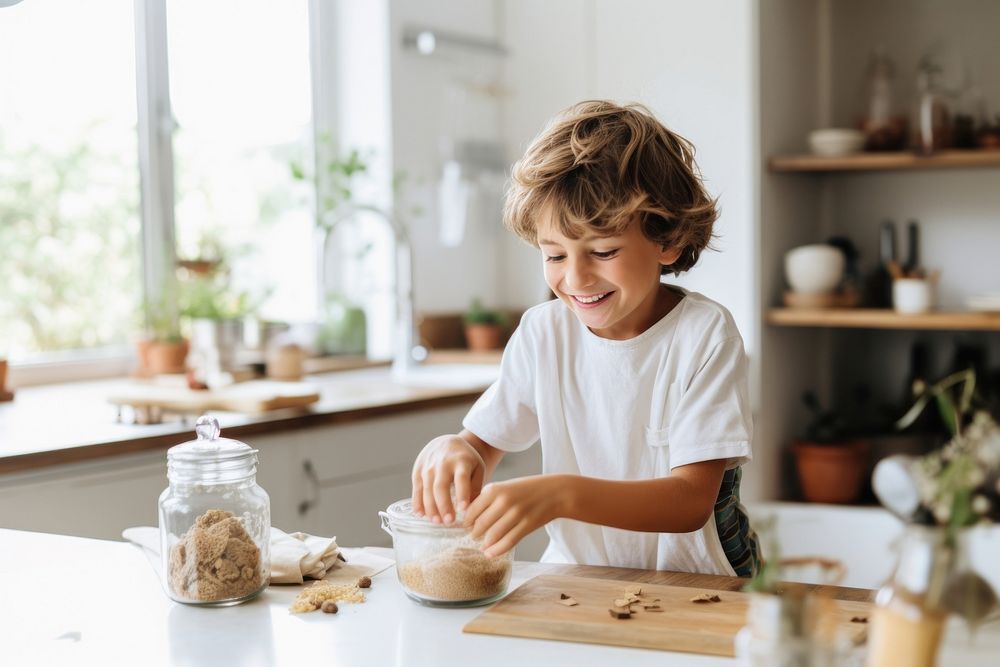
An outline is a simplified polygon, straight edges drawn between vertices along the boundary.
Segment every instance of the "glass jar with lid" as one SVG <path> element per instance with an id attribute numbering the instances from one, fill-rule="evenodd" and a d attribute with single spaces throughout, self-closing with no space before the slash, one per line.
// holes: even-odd
<path id="1" fill-rule="evenodd" d="M 383 529 L 392 536 L 398 579 L 405 593 L 414 600 L 427 606 L 462 607 L 484 605 L 494 602 L 506 594 L 510 579 L 514 555 L 513 550 L 492 558 L 486 557 L 482 551 L 482 540 L 475 540 L 461 524 L 461 516 L 451 525 L 441 525 L 414 514 L 411 499 L 403 499 L 392 504 L 383 512 L 379 512 Z"/>
<path id="2" fill-rule="evenodd" d="M 496 602 L 506 594 L 514 559 L 514 549 L 489 559 L 482 551 L 483 542 L 472 537 L 462 525 L 461 513 L 454 523 L 444 526 L 413 513 L 413 504 L 409 497 L 394 503 L 378 515 L 382 518 L 382 529 L 392 536 L 392 545 L 396 555 L 396 574 L 405 594 L 421 604 L 436 607 L 472 607 Z"/>
<path id="3" fill-rule="evenodd" d="M 256 483 L 257 451 L 242 442 L 221 437 L 218 423 L 213 417 L 201 416 L 196 423 L 197 439 L 170 448 L 167 453 L 169 486 L 159 497 L 159 524 L 163 582 L 166 591 L 173 600 L 188 604 L 223 606 L 237 604 L 254 598 L 268 585 L 270 570 L 270 506 L 268 494 Z"/>

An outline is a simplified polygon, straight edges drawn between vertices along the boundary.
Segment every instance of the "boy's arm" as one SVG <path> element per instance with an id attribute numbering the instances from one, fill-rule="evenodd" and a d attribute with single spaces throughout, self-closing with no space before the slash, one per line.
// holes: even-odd
<path id="1" fill-rule="evenodd" d="M 628 530 L 651 532 L 689 532 L 700 529 L 711 516 L 725 469 L 726 460 L 714 460 L 676 467 L 669 477 L 638 481 L 616 481 L 564 474 L 542 475 L 489 484 L 471 505 L 464 521 L 475 537 L 484 537 L 484 551 L 489 556 L 499 555 L 514 547 L 527 534 L 556 518 L 565 518 Z"/>

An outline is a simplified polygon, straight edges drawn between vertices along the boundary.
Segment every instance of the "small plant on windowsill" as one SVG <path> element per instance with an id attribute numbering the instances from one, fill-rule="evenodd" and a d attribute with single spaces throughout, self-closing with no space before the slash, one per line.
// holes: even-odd
<path id="1" fill-rule="evenodd" d="M 144 309 L 146 321 L 146 335 L 137 342 L 137 353 L 139 361 L 138 375 L 151 375 L 171 373 L 183 373 L 189 348 L 188 342 L 181 333 L 177 317 L 165 304 L 147 302 Z"/>
<path id="2" fill-rule="evenodd" d="M 472 300 L 469 308 L 465 313 L 463 317 L 466 340 L 470 350 L 479 351 L 502 349 L 503 337 L 507 323 L 507 318 L 502 312 L 484 308 L 480 300 L 477 298 Z"/>
<path id="3" fill-rule="evenodd" d="M 805 391 L 802 396 L 802 401 L 812 414 L 804 436 L 796 440 L 792 447 L 802 493 L 805 499 L 811 502 L 830 503 L 852 503 L 858 500 L 862 492 L 869 448 L 869 442 L 850 436 L 845 417 L 838 412 L 824 408 L 813 391 Z"/>

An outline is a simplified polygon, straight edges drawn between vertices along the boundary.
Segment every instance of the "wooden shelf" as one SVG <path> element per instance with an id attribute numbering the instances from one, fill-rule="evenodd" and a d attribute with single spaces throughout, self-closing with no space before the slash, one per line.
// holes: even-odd
<path id="1" fill-rule="evenodd" d="M 874 152 L 835 157 L 829 157 L 806 154 L 774 157 L 769 160 L 769 169 L 774 172 L 826 172 L 922 170 L 979 167 L 1000 167 L 1000 150 L 971 149 L 946 151 L 929 156 L 924 156 L 911 152 Z"/>
<path id="2" fill-rule="evenodd" d="M 775 308 L 768 311 L 766 318 L 767 323 L 777 326 L 917 330 L 957 330 L 1000 331 L 1000 313 L 970 312 L 933 312 L 921 314 L 904 315 L 888 309 L 867 309 L 861 308 L 839 309 L 801 309 Z"/>

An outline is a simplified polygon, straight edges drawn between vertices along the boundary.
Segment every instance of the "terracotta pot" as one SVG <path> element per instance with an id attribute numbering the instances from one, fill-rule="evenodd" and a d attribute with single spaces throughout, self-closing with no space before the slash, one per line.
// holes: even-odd
<path id="1" fill-rule="evenodd" d="M 186 368 L 186 358 L 188 354 L 189 346 L 187 339 L 177 342 L 168 342 L 145 340 L 137 343 L 141 367 L 146 371 L 153 374 L 174 373 L 183 373 Z"/>
<path id="2" fill-rule="evenodd" d="M 501 349 L 502 347 L 502 329 L 499 325 L 485 324 L 465 324 L 465 336 L 469 350 L 479 351 Z"/>
<path id="3" fill-rule="evenodd" d="M 860 497 L 865 479 L 869 449 L 868 443 L 861 441 L 847 441 L 835 443 L 819 443 L 800 441 L 793 444 L 793 448 L 802 492 L 805 499 L 811 502 L 844 504 L 856 502 Z"/>

